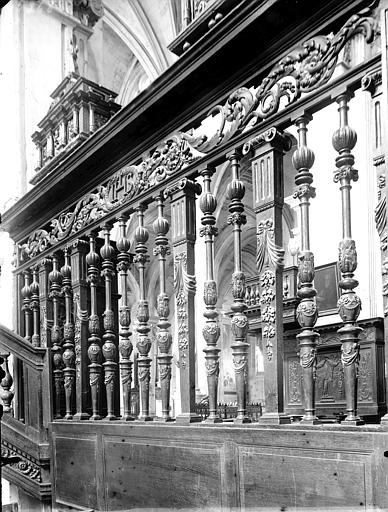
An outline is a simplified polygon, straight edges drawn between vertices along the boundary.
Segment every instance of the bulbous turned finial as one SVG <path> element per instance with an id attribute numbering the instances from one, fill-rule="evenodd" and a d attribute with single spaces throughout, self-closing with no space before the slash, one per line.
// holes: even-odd
<path id="1" fill-rule="evenodd" d="M 228 184 L 227 191 L 227 195 L 229 200 L 240 200 L 244 197 L 245 193 L 245 187 L 244 182 L 238 179 L 234 179 Z"/>
<path id="2" fill-rule="evenodd" d="M 113 247 L 110 242 L 110 232 L 113 226 L 109 223 L 106 223 L 103 228 L 104 232 L 104 234 L 105 242 L 100 251 L 101 256 L 105 260 L 109 260 L 111 261 L 115 259 L 115 251 Z"/>
<path id="3" fill-rule="evenodd" d="M 292 156 L 292 161 L 295 168 L 300 173 L 304 172 L 308 172 L 313 165 L 315 160 L 315 156 L 312 150 L 306 146 L 301 146 L 297 149 L 296 149 Z"/>
<path id="4" fill-rule="evenodd" d="M 351 151 L 355 147 L 357 140 L 357 135 L 355 130 L 348 125 L 346 125 L 337 129 L 334 133 L 332 137 L 332 144 L 335 150 L 340 153 L 345 150 Z"/>
<path id="5" fill-rule="evenodd" d="M 95 234 L 91 234 L 90 237 L 90 250 L 86 256 L 86 262 L 89 267 L 97 267 L 99 263 L 100 259 L 100 258 L 96 251 L 96 247 Z"/>
<path id="6" fill-rule="evenodd" d="M 130 242 L 127 236 L 126 235 L 126 223 L 128 219 L 127 215 L 122 215 L 119 219 L 119 225 L 120 233 L 119 238 L 116 243 L 116 246 L 119 252 L 124 253 L 128 252 L 130 248 Z"/>

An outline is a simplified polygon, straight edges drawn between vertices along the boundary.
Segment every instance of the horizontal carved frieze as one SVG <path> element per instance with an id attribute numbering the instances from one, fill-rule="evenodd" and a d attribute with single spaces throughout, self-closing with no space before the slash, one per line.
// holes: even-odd
<path id="1" fill-rule="evenodd" d="M 241 87 L 231 94 L 224 105 L 216 105 L 206 119 L 210 120 L 215 115 L 220 121 L 220 126 L 210 135 L 200 133 L 203 125 L 196 129 L 176 133 L 162 143 L 137 165 L 129 165 L 115 173 L 111 179 L 90 193 L 86 194 L 77 204 L 51 221 L 49 228 L 35 230 L 21 248 L 25 257 L 32 258 L 72 234 L 79 232 L 94 221 L 103 217 L 113 210 L 128 202 L 146 190 L 150 189 L 165 181 L 186 166 L 216 147 L 225 143 L 235 135 L 251 128 L 260 121 L 266 119 L 288 105 L 298 100 L 302 94 L 311 92 L 327 83 L 333 74 L 340 52 L 351 38 L 358 33 L 363 33 L 368 43 L 373 40 L 375 29 L 371 9 L 367 8 L 350 18 L 334 37 L 328 36 L 317 36 L 305 42 L 280 60 L 257 87 Z"/>

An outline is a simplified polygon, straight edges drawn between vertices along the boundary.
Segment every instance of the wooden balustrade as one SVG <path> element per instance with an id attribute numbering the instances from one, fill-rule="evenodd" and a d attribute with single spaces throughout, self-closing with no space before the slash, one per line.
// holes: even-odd
<path id="1" fill-rule="evenodd" d="M 128 207 L 111 219 L 93 227 L 86 242 L 82 237 L 23 268 L 19 274 L 21 306 L 20 327 L 26 343 L 48 349 L 52 359 L 45 370 L 52 380 L 53 395 L 48 401 L 54 419 L 132 420 L 150 421 L 154 419 L 150 407 L 151 365 L 157 365 L 161 388 L 162 414 L 160 420 L 171 421 L 172 335 L 169 303 L 171 298 L 167 293 L 170 236 L 172 241 L 176 308 L 181 411 L 176 422 L 189 423 L 202 420 L 195 406 L 194 387 L 195 363 L 195 329 L 194 318 L 195 282 L 194 249 L 196 236 L 195 203 L 200 186 L 185 177 L 137 206 Z M 296 316 L 302 330 L 298 335 L 303 388 L 304 415 L 301 422 L 312 426 L 319 422 L 315 414 L 315 377 L 317 334 L 314 328 L 318 316 L 314 285 L 314 257 L 310 247 L 309 200 L 315 195 L 311 170 L 315 155 L 307 145 L 307 126 L 312 117 L 304 113 L 295 118 L 299 139 L 292 160 L 297 173 L 295 179 L 301 214 L 301 248 L 298 258 L 298 267 L 283 268 L 283 251 L 280 233 L 283 202 L 281 169 L 283 154 L 291 148 L 287 137 L 273 128 L 245 144 L 242 153 L 250 152 L 254 184 L 254 207 L 256 216 L 258 274 L 247 278 L 242 270 L 242 229 L 246 221 L 244 201 L 245 185 L 240 172 L 241 154 L 236 150 L 228 155 L 232 178 L 227 188 L 229 215 L 227 222 L 232 228 L 234 267 L 232 278 L 232 352 L 236 380 L 237 410 L 234 420 L 236 424 L 252 422 L 252 414 L 247 414 L 248 320 L 258 314 L 265 341 L 265 386 L 268 391 L 264 414 L 253 418 L 262 423 L 283 423 L 291 421 L 283 412 L 282 354 L 283 300 L 289 310 L 297 305 Z M 357 377 L 359 328 L 356 323 L 361 303 L 353 290 L 358 284 L 353 275 L 357 265 L 355 243 L 351 236 L 350 184 L 357 179 L 352 152 L 357 137 L 346 121 L 350 94 L 344 93 L 335 98 L 339 105 L 340 127 L 333 135 L 333 144 L 338 153 L 334 180 L 340 183 L 343 208 L 343 239 L 340 244 L 341 296 L 337 308 L 345 325 L 338 331 L 342 341 L 342 361 L 344 366 L 347 416 L 344 424 L 363 424 L 357 414 Z M 217 423 L 223 420 L 218 403 L 219 347 L 220 330 L 217 307 L 218 296 L 215 263 L 215 247 L 217 198 L 210 188 L 216 167 L 209 165 L 199 172 L 204 184 L 199 203 L 202 213 L 200 234 L 205 242 L 204 324 L 205 358 L 209 403 L 206 422 Z M 156 261 L 159 271 L 156 330 L 157 356 L 154 362 L 151 357 L 151 327 L 149 306 L 148 273 Z M 136 263 L 139 289 L 136 318 L 137 352 L 133 355 L 129 283 L 132 262 Z M 12 409 L 12 378 L 8 371 L 1 390 L 6 412 Z M 156 206 L 157 215 L 151 220 L 155 234 L 154 261 L 149 261 L 149 233 L 146 222 Z M 268 185 L 260 188 L 270 191 L 266 197 L 259 194 L 260 160 L 266 161 Z M 136 255 L 130 254 L 129 218 L 136 211 L 137 227 L 133 229 Z M 131 396 L 139 396 L 140 412 Z M 21 386 L 20 375 L 15 381 L 15 389 Z M 120 296 L 115 294 L 118 281 Z M 133 374 L 133 358 L 137 361 Z"/>

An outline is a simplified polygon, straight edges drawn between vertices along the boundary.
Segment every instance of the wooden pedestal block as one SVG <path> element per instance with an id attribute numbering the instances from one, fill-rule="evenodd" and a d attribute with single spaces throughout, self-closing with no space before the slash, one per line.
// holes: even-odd
<path id="1" fill-rule="evenodd" d="M 383 320 L 379 318 L 359 322 L 363 330 L 360 336 L 360 359 L 358 369 L 358 415 L 372 419 L 384 414 L 386 410 L 384 380 L 384 351 Z M 331 416 L 344 413 L 346 408 L 343 370 L 341 362 L 341 342 L 337 333 L 338 323 L 316 328 L 319 333 L 315 388 L 317 412 L 317 416 Z M 297 331 L 290 331 L 285 333 L 284 345 L 285 401 L 285 411 L 291 415 L 302 415 L 302 382 L 296 337 Z"/>

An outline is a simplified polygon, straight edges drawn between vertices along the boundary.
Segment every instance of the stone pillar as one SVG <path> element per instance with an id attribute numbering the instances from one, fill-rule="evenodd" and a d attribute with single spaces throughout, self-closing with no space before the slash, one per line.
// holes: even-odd
<path id="1" fill-rule="evenodd" d="M 290 423 L 290 417 L 284 414 L 283 373 L 283 279 L 284 254 L 282 235 L 282 213 L 284 201 L 283 170 L 283 159 L 284 151 L 291 149 L 291 139 L 279 132 L 276 128 L 272 128 L 256 137 L 244 146 L 244 152 L 249 151 L 252 156 L 251 160 L 253 179 L 253 206 L 256 215 L 257 235 L 257 270 L 259 277 L 262 337 L 263 343 L 265 411 L 259 422 L 269 424 L 277 424 Z"/>
<path id="2" fill-rule="evenodd" d="M 196 194 L 200 193 L 201 187 L 186 177 L 165 190 L 165 197 L 171 197 L 171 215 L 174 268 L 174 284 L 176 311 L 178 322 L 178 336 L 181 406 L 181 414 L 176 417 L 177 423 L 188 423 L 201 421 L 201 417 L 194 412 L 195 400 L 195 317 L 194 302 L 196 289 L 195 270 L 195 261 L 196 217 L 195 202 Z"/>

